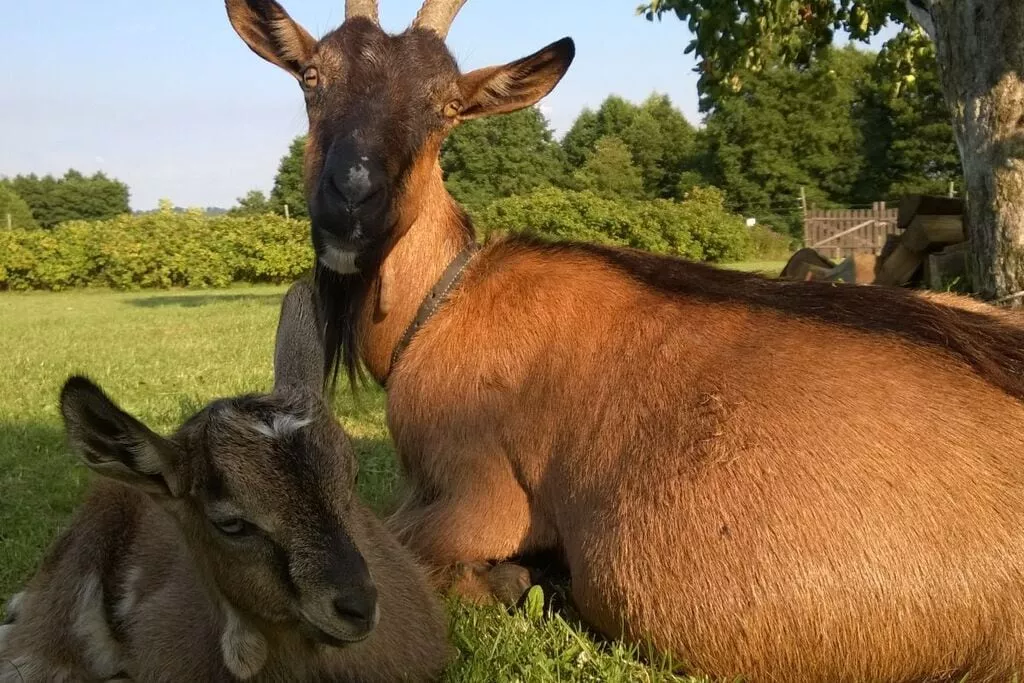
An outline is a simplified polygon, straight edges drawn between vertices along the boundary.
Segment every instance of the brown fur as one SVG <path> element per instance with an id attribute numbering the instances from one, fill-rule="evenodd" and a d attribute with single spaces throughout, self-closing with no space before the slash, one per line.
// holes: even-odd
<path id="1" fill-rule="evenodd" d="M 1024 549 L 1024 471 L 1019 460 L 1024 440 L 1012 425 L 1023 418 L 1020 377 L 1002 358 L 1019 361 L 1024 333 L 1003 323 L 892 291 L 841 285 L 788 284 L 806 290 L 806 310 L 785 307 L 785 284 L 659 260 L 657 273 L 693 276 L 694 289 L 665 289 L 591 248 L 538 246 L 512 241 L 491 245 L 480 255 L 454 298 L 415 339 L 389 381 L 389 421 L 411 493 L 391 523 L 437 569 L 509 558 L 554 546 L 563 552 L 572 577 L 572 594 L 588 622 L 607 634 L 650 643 L 693 669 L 725 677 L 745 674 L 753 680 L 908 681 L 973 673 L 971 680 L 1003 680 L 1022 660 L 1024 573 L 1015 559 Z M 367 359 L 391 346 L 382 330 L 366 330 Z M 808 360 L 828 366 L 810 386 L 805 381 Z M 861 319 L 836 320 L 842 304 L 855 305 Z M 939 347 L 939 334 L 950 338 L 950 349 Z"/>
<path id="2" fill-rule="evenodd" d="M 348 334 L 328 337 L 388 385 L 388 417 L 408 491 L 391 524 L 435 571 L 435 580 L 477 597 L 492 587 L 489 564 L 547 548 L 562 553 L 571 574 L 573 597 L 587 622 L 606 634 L 649 645 L 693 671 L 757 681 L 948 681 L 971 671 L 971 680 L 1004 680 L 1024 662 L 1024 434 L 1024 328 L 987 309 L 901 290 L 827 283 L 776 281 L 626 250 L 508 238 L 490 243 L 469 264 L 461 283 L 391 369 L 390 354 L 425 296 L 472 230 L 444 189 L 433 149 L 417 152 L 402 167 L 434 166 L 425 201 L 391 200 L 403 215 L 378 226 L 384 247 L 354 275 L 321 277 L 321 294 Z M 311 129 L 345 134 L 394 125 L 405 110 L 381 98 L 381 119 L 358 118 L 344 105 L 310 112 Z M 485 113 L 506 110 L 505 88 L 489 89 Z M 314 230 L 347 236 L 353 225 L 314 221 Z M 386 316 L 374 297 L 388 277 Z M 391 164 L 404 158 L 396 149 L 382 149 Z M 532 77 L 499 69 L 502 79 Z M 379 72 L 379 88 L 388 88 L 388 73 Z M 323 159 L 307 167 L 320 175 Z"/>
<path id="3" fill-rule="evenodd" d="M 437 678 L 449 656 L 444 612 L 412 556 L 352 493 L 354 459 L 351 446 L 320 397 L 302 385 L 280 381 L 307 372 L 321 384 L 322 349 L 313 344 L 279 346 L 276 360 L 278 383 L 273 394 L 216 401 L 191 418 L 170 439 L 155 436 L 116 407 L 85 379 L 70 379 L 61 397 L 71 442 L 92 468 L 119 481 L 99 480 L 12 608 L 0 640 L 0 682 L 100 681 L 119 675 L 142 681 L 425 681 Z M 365 590 L 367 580 L 380 617 L 375 626 L 357 626 L 330 601 Z M 260 530 L 230 539 L 214 529 L 219 510 L 227 507 Z M 289 292 L 284 311 L 303 291 L 312 302 L 310 286 L 301 283 Z"/>

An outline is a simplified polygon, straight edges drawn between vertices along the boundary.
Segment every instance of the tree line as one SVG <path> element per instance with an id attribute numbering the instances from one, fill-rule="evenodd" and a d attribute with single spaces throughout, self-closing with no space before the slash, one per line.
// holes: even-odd
<path id="1" fill-rule="evenodd" d="M 854 40 L 867 40 L 889 25 L 901 26 L 900 32 L 886 42 L 877 62 L 897 91 L 924 78 L 927 84 L 921 96 L 941 98 L 950 114 L 963 172 L 964 222 L 969 244 L 969 276 L 973 290 L 984 299 L 1024 306 L 1024 124 L 1024 4 L 1017 0 L 854 0 L 649 0 L 636 11 L 651 20 L 669 15 L 686 22 L 692 37 L 685 51 L 696 56 L 702 110 L 711 111 L 718 100 L 748 89 L 750 75 L 780 64 L 799 69 L 812 68 L 833 45 L 837 30 L 845 32 Z M 925 137 L 931 135 L 929 120 L 917 121 L 906 111 L 886 123 L 890 135 L 904 125 L 916 125 Z M 930 168 L 935 159 L 906 156 L 919 167 Z"/>
<path id="2" fill-rule="evenodd" d="M 826 50 L 807 68 L 781 64 L 743 73 L 744 88 L 736 92 L 718 91 L 705 103 L 708 110 L 701 129 L 694 127 L 665 95 L 654 94 L 637 105 L 613 94 L 595 110 L 584 109 L 561 140 L 557 140 L 545 116 L 536 108 L 467 123 L 454 131 L 442 148 L 441 163 L 449 191 L 472 212 L 482 210 L 492 202 L 547 187 L 592 191 L 604 198 L 683 200 L 695 187 L 714 186 L 723 192 L 727 208 L 799 237 L 802 197 L 817 206 L 859 206 L 912 193 L 945 193 L 962 175 L 949 115 L 940 90 L 934 59 L 917 70 L 915 79 L 898 78 L 885 62 L 890 57 L 848 47 Z M 256 190 L 239 200 L 235 213 L 283 212 L 286 204 L 291 215 L 306 216 L 301 174 L 304 137 L 295 138 L 281 163 L 269 197 Z"/>
<path id="3" fill-rule="evenodd" d="M 100 172 L 87 176 L 71 168 L 61 178 L 48 175 L 40 177 L 32 174 L 0 179 L 0 229 L 7 228 L 33 229 L 40 228 L 49 229 L 69 220 L 103 220 L 130 212 L 128 185 Z"/>
<path id="4" fill-rule="evenodd" d="M 538 108 L 470 122 L 456 129 L 442 148 L 441 163 L 450 192 L 477 215 L 493 202 L 551 187 L 572 191 L 591 191 L 601 198 L 637 201 L 658 199 L 683 200 L 697 187 L 719 188 L 727 209 L 799 237 L 802 193 L 809 204 L 824 206 L 858 206 L 911 193 L 944 193 L 961 175 L 958 153 L 932 55 L 921 54 L 912 80 L 891 66 L 900 51 L 890 46 L 877 55 L 849 47 L 826 49 L 806 67 L 777 63 L 740 72 L 744 88 L 735 91 L 719 88 L 704 96 L 701 104 L 706 110 L 702 128 L 695 128 L 665 95 L 653 94 L 639 105 L 611 95 L 596 108 L 583 110 L 560 141 Z M 128 186 L 99 172 L 89 177 L 71 169 L 62 177 L 23 175 L 0 180 L 0 227 L 51 228 L 67 220 L 101 220 L 130 212 Z M 278 168 L 269 197 L 256 189 L 239 199 L 233 214 L 279 213 L 303 219 L 307 214 L 302 181 L 303 136 L 294 139 Z"/>

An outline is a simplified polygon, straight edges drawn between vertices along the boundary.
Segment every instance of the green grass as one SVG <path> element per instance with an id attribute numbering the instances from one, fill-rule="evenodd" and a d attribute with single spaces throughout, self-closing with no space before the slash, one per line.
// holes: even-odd
<path id="1" fill-rule="evenodd" d="M 69 518 L 89 481 L 87 471 L 65 450 L 57 407 L 59 389 L 70 372 L 88 373 L 125 408 L 164 433 L 212 398 L 270 388 L 274 328 L 283 287 L 249 287 L 207 292 L 118 293 L 103 291 L 56 293 L 0 294 L 0 476 L 0 600 L 4 601 L 33 573 L 43 552 Z M 446 675 L 452 681 L 682 681 L 668 672 L 668 667 L 643 664 L 632 649 L 619 644 L 598 642 L 571 621 L 555 613 L 543 615 L 474 608 L 451 602 L 452 639 L 461 654 Z M 363 497 L 378 508 L 388 500 L 396 479 L 392 446 L 384 422 L 382 393 L 363 391 L 356 398 L 340 390 L 335 409 L 355 443 L 361 465 L 360 486 Z"/>
<path id="2" fill-rule="evenodd" d="M 771 261 L 747 261 L 725 264 L 720 264 L 720 267 L 732 270 L 739 270 L 751 272 L 756 272 L 775 277 L 779 276 L 788 261 Z"/>

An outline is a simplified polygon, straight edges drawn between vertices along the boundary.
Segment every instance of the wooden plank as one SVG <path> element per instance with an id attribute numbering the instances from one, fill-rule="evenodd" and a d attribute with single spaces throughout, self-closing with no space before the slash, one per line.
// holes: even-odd
<path id="1" fill-rule="evenodd" d="M 817 265 L 811 264 L 803 264 L 804 266 L 803 270 L 805 271 L 798 279 L 805 281 L 814 280 L 827 280 L 832 269 L 827 269 Z"/>
<path id="2" fill-rule="evenodd" d="M 923 253 L 911 250 L 906 245 L 899 243 L 882 263 L 878 270 L 873 284 L 891 286 L 903 286 L 909 283 L 923 262 L 925 257 Z"/>
<path id="3" fill-rule="evenodd" d="M 942 216 L 963 216 L 963 199 L 938 196 L 918 195 L 910 195 L 902 198 L 899 203 L 897 229 L 906 229 L 917 215 Z"/>
<path id="4" fill-rule="evenodd" d="M 951 246 L 940 252 L 929 254 L 925 263 L 925 282 L 928 288 L 935 291 L 944 291 L 957 278 L 966 277 L 967 269 L 968 241 Z"/>
<path id="5" fill-rule="evenodd" d="M 872 254 L 855 254 L 848 257 L 824 274 L 824 279 L 831 281 L 838 281 L 855 284 L 869 284 L 874 283 L 877 257 Z"/>
<path id="6" fill-rule="evenodd" d="M 886 235 L 886 238 L 882 246 L 878 257 L 880 262 L 884 262 L 893 252 L 900 242 L 900 236 L 896 234 L 891 233 Z"/>
<path id="7" fill-rule="evenodd" d="M 848 257 L 827 273 L 824 279 L 835 282 L 856 283 L 855 266 L 854 261 L 852 257 Z"/>
<path id="8" fill-rule="evenodd" d="M 851 227 L 846 228 L 814 243 L 809 248 L 816 249 L 832 241 L 836 241 L 835 247 L 840 247 L 840 238 L 873 225 L 873 220 L 869 220 L 858 223 Z"/>
<path id="9" fill-rule="evenodd" d="M 916 252 L 929 252 L 946 245 L 959 243 L 965 240 L 963 225 L 961 216 L 923 215 L 918 215 L 905 230 L 900 242 L 909 249 Z"/>
<path id="10" fill-rule="evenodd" d="M 799 250 L 792 255 L 781 273 L 779 277 L 803 280 L 808 271 L 810 266 L 815 266 L 820 268 L 824 271 L 831 269 L 835 264 L 823 256 L 816 250 L 806 247 Z"/>
<path id="11" fill-rule="evenodd" d="M 871 284 L 875 281 L 878 264 L 877 255 L 861 253 L 853 256 L 855 275 L 855 282 L 858 284 Z"/>

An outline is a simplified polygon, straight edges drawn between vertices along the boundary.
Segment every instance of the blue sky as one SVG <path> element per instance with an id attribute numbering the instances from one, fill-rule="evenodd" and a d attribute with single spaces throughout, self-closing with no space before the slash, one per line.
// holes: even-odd
<path id="1" fill-rule="evenodd" d="M 163 196 L 182 206 L 229 206 L 251 188 L 269 190 L 279 160 L 293 136 L 304 131 L 305 118 L 300 91 L 291 76 L 253 55 L 230 28 L 221 0 L 181 0 L 173 3 L 147 0 L 38 0 L 7 7 L 0 37 L 8 63 L 0 74 L 0 175 L 62 173 L 70 166 L 89 173 L 99 169 L 130 184 L 133 209 L 152 209 Z M 668 94 L 693 123 L 698 124 L 694 60 L 682 53 L 690 37 L 683 23 L 673 18 L 651 23 L 634 14 L 639 0 L 602 0 L 584 4 L 555 0 L 469 0 L 454 23 L 447 42 L 464 70 L 511 61 L 566 35 L 575 38 L 578 56 L 566 77 L 541 105 L 558 133 L 564 132 L 584 105 L 594 107 L 612 92 L 637 102 L 655 91 Z M 282 5 L 316 37 L 333 28 L 343 17 L 343 0 L 283 0 Z M 384 29 L 397 33 L 408 25 L 421 0 L 382 0 L 381 16 Z"/>

